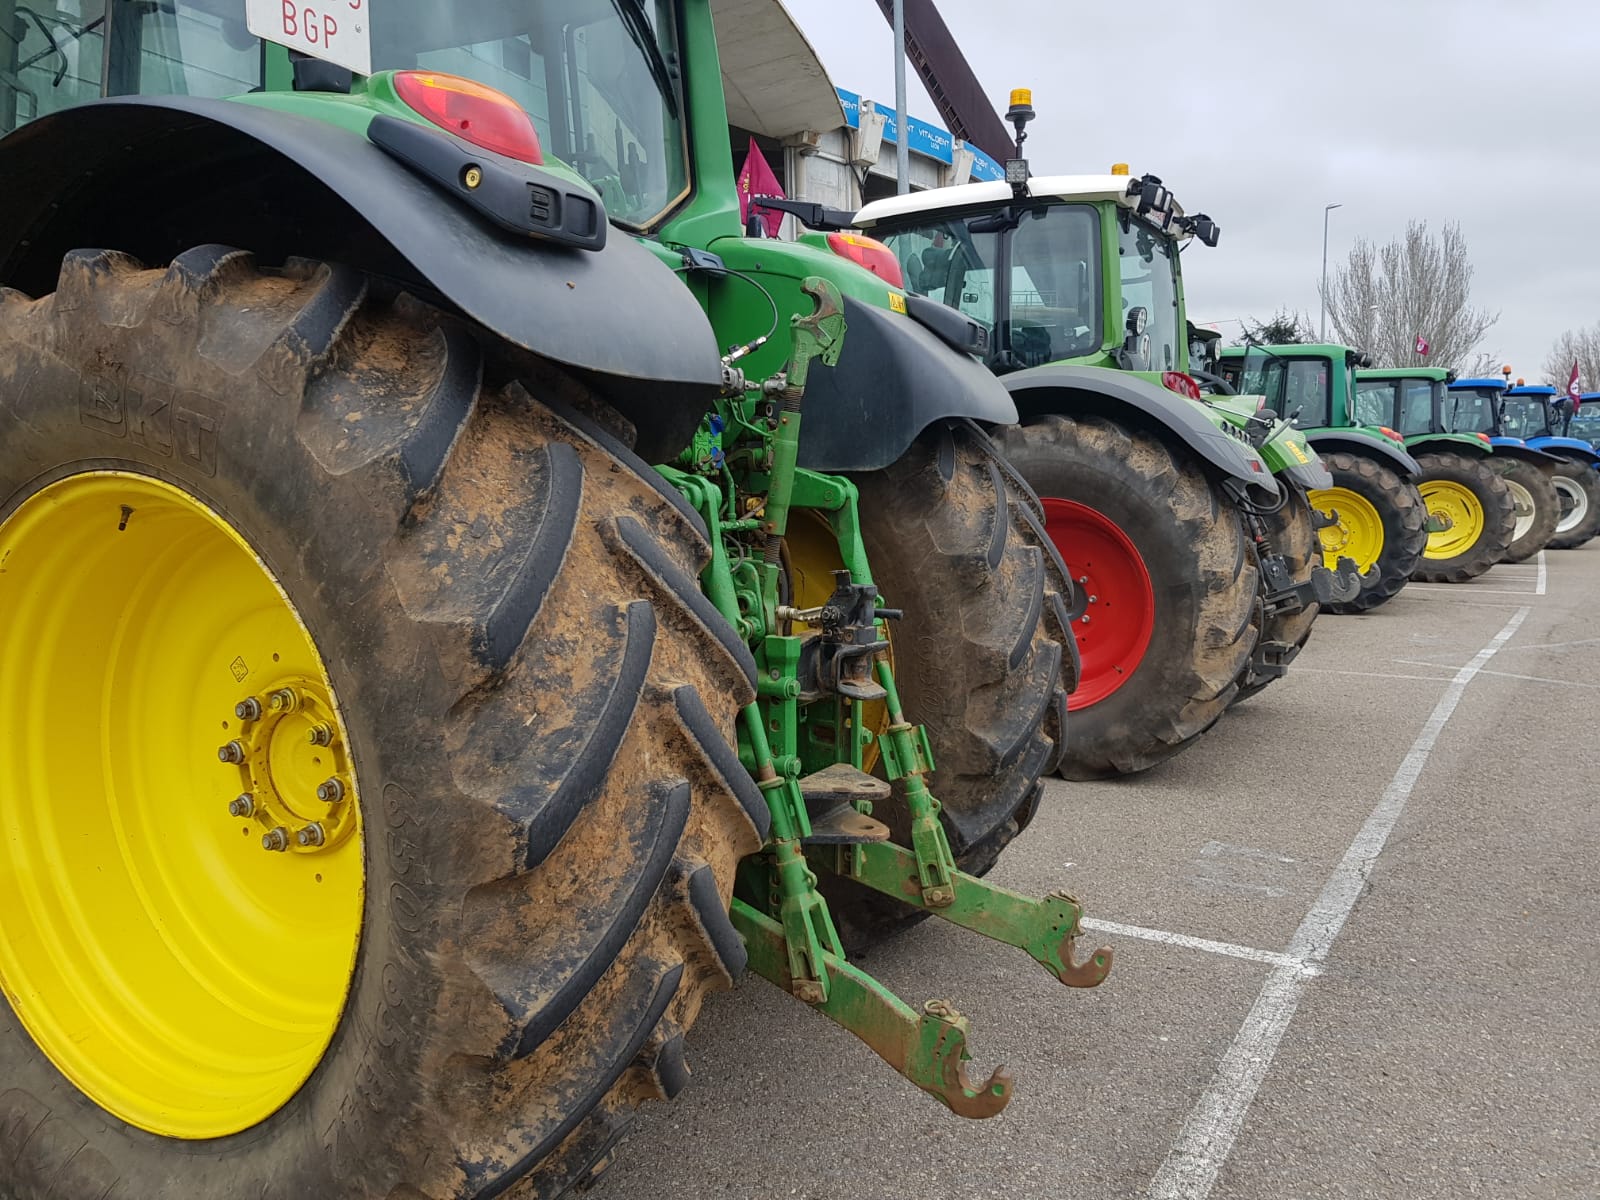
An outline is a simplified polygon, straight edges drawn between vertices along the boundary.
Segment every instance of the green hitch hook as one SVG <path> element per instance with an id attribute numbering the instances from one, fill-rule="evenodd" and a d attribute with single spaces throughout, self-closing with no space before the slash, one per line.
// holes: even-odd
<path id="1" fill-rule="evenodd" d="M 887 988 L 834 953 L 824 952 L 821 959 L 831 985 L 826 999 L 812 1004 L 831 1020 L 860 1039 L 897 1072 L 960 1116 L 977 1119 L 995 1116 L 1010 1102 L 1014 1078 L 1004 1066 L 997 1068 L 982 1085 L 974 1087 L 968 1075 L 968 1021 L 945 1001 L 929 1001 L 919 1014 Z M 781 988 L 793 991 L 788 974 L 783 927 L 736 898 L 731 909 L 732 920 L 747 944 L 751 968 Z"/>

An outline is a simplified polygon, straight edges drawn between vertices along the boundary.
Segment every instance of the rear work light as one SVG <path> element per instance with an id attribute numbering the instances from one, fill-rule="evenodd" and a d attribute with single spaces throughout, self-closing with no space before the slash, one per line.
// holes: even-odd
<path id="1" fill-rule="evenodd" d="M 827 234 L 827 243 L 833 252 L 862 266 L 898 289 L 904 286 L 903 272 L 897 258 L 887 245 L 875 239 L 851 233 L 836 232 Z"/>
<path id="2" fill-rule="evenodd" d="M 396 93 L 407 105 L 434 124 L 480 148 L 534 165 L 543 165 L 542 150 L 531 118 L 514 99 L 497 90 L 456 75 L 403 70 L 392 77 Z"/>

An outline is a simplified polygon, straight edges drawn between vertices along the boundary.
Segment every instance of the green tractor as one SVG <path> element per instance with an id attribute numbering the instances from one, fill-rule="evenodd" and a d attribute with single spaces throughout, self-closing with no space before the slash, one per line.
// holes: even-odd
<path id="1" fill-rule="evenodd" d="M 1264 397 L 1265 407 L 1303 428 L 1308 441 L 1316 448 L 1332 477 L 1332 484 L 1310 494 L 1325 560 L 1351 557 L 1362 577 L 1358 595 L 1326 606 L 1329 612 L 1345 614 L 1367 612 L 1397 595 L 1416 570 L 1431 534 L 1445 527 L 1429 515 L 1416 483 L 1421 469 L 1393 428 L 1359 420 L 1355 407 L 1354 376 L 1357 368 L 1371 363 L 1353 348 L 1331 344 L 1298 344 L 1272 347 L 1256 345 L 1224 348 L 1217 354 L 1216 372 L 1238 392 Z"/>
<path id="2" fill-rule="evenodd" d="M 1540 551 L 1554 529 L 1559 506 L 1552 486 L 1540 506 L 1529 502 L 1524 522 L 1508 479 L 1497 469 L 1488 435 L 1473 431 L 1453 432 L 1446 423 L 1446 394 L 1456 373 L 1441 368 L 1415 367 L 1356 371 L 1356 418 L 1364 424 L 1387 425 L 1397 430 L 1422 471 L 1417 486 L 1432 516 L 1448 519 L 1449 527 L 1431 535 L 1412 578 L 1430 582 L 1462 582 L 1480 575 L 1500 561 L 1522 561 Z M 1508 557 L 1515 544 L 1519 557 Z"/>
<path id="3" fill-rule="evenodd" d="M 1015 421 L 1012 400 L 977 360 L 982 327 L 907 296 L 859 262 L 863 246 L 787 245 L 742 236 L 710 0 L 383 0 L 248 6 L 241 0 L 86 0 L 71 18 L 0 6 L 0 547 L 0 1128 L 7 1129 L 6 1195 L 436 1199 L 562 1193 L 594 1176 L 636 1104 L 685 1086 L 684 1036 L 708 992 L 753 969 L 861 1038 L 898 1072 L 961 1116 L 991 1116 L 1011 1098 L 1010 1074 L 968 1079 L 967 1020 L 943 1000 L 913 1009 L 847 959 L 842 928 L 872 933 L 929 914 L 1023 949 L 1064 985 L 1094 986 L 1111 953 L 1074 954 L 1081 909 L 1064 891 L 1030 900 L 976 878 L 1032 815 L 1064 735 L 1074 597 L 1034 503 L 977 427 Z"/>
<path id="4" fill-rule="evenodd" d="M 1188 216 L 1158 179 L 1131 177 L 1121 165 L 1105 176 L 1028 176 L 1025 160 L 1016 160 L 1014 181 L 967 185 L 872 202 L 855 215 L 855 225 L 892 246 L 911 292 L 938 300 L 982 323 L 990 335 L 986 360 L 1015 398 L 1022 420 L 998 438 L 1007 456 L 1042 498 L 1049 525 L 1080 594 L 1071 615 L 1083 665 L 1079 688 L 1069 702 L 1075 722 L 1062 773 L 1078 779 L 1142 770 L 1179 752 L 1216 721 L 1229 705 L 1280 677 L 1307 637 L 1318 605 L 1337 596 L 1340 582 L 1318 564 L 1306 489 L 1327 486 L 1327 474 L 1288 422 L 1260 419 L 1254 403 L 1231 399 L 1207 406 L 1191 376 L 1179 253 L 1193 238 L 1214 246 L 1220 232 L 1208 216 Z M 1022 126 L 1031 115 L 1024 95 L 1014 95 L 1011 116 Z"/>

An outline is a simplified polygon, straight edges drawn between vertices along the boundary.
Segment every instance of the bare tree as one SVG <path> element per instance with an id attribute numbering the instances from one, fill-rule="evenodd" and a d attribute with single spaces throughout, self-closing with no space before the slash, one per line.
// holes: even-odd
<path id="1" fill-rule="evenodd" d="M 1499 353 L 1478 351 L 1463 364 L 1458 364 L 1456 368 L 1462 378 L 1497 378 L 1501 376 L 1501 369 L 1504 364 L 1504 359 Z"/>
<path id="2" fill-rule="evenodd" d="M 1600 391 L 1600 321 L 1593 326 L 1562 332 L 1543 361 L 1542 373 L 1546 382 L 1564 390 L 1568 384 L 1573 364 L 1578 364 L 1580 388 L 1585 391 Z"/>
<path id="3" fill-rule="evenodd" d="M 1338 269 L 1323 298 L 1341 341 L 1369 352 L 1377 366 L 1437 365 L 1451 367 L 1465 361 L 1500 315 L 1469 306 L 1473 270 L 1459 225 L 1447 223 L 1438 237 L 1429 235 L 1426 222 L 1411 221 L 1404 236 L 1381 246 L 1358 238 L 1344 267 Z M 1416 344 L 1419 336 L 1429 344 L 1427 356 L 1418 352 Z"/>

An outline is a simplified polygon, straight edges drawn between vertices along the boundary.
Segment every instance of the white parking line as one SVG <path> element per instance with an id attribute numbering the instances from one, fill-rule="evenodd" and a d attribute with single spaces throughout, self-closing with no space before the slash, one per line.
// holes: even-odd
<path id="1" fill-rule="evenodd" d="M 1296 665 L 1293 670 L 1297 673 L 1314 673 L 1389 680 L 1412 680 L 1432 682 L 1449 682 L 1451 675 L 1425 676 L 1397 673 L 1371 672 L 1307 667 Z"/>
<path id="2" fill-rule="evenodd" d="M 1193 950 L 1276 966 L 1302 968 L 1307 966 L 1285 954 L 1166 931 L 1096 919 L 1084 918 L 1079 923 L 1083 929 L 1116 937 L 1135 938 Z"/>
<path id="3" fill-rule="evenodd" d="M 1535 595 L 1546 595 L 1547 574 L 1546 569 L 1546 551 L 1541 549 L 1537 557 L 1537 581 Z"/>
<path id="4" fill-rule="evenodd" d="M 1453 584 L 1433 585 L 1412 583 L 1407 585 L 1407 590 L 1412 590 L 1433 593 L 1449 593 L 1457 596 L 1490 594 L 1523 596 L 1524 597 L 1544 594 L 1536 590 L 1532 591 L 1483 587 L 1472 584 Z"/>
<path id="5" fill-rule="evenodd" d="M 1516 632 L 1533 608 L 1524 605 L 1451 681 L 1369 817 L 1328 880 L 1319 899 L 1291 939 L 1284 961 L 1273 969 L 1205 1093 L 1199 1099 L 1147 1189 L 1150 1200 L 1202 1200 L 1209 1195 L 1312 976 L 1305 967 L 1322 965 L 1353 909 L 1440 736 L 1472 680 Z"/>

